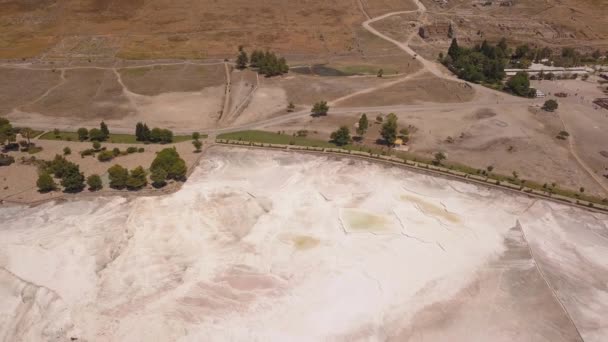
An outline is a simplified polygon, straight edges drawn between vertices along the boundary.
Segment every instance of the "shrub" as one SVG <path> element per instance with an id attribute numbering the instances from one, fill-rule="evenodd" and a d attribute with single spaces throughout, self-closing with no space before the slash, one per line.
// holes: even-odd
<path id="1" fill-rule="evenodd" d="M 156 188 L 160 188 L 166 185 L 167 173 L 164 169 L 161 168 L 151 169 L 151 175 L 150 177 L 152 181 L 152 185 Z"/>
<path id="2" fill-rule="evenodd" d="M 106 162 L 112 160 L 115 156 L 116 155 L 112 152 L 114 151 L 103 151 L 99 153 L 97 157 L 99 161 L 104 162 Z"/>
<path id="3" fill-rule="evenodd" d="M 45 172 L 41 174 L 40 174 L 36 183 L 38 188 L 39 192 L 44 193 L 56 190 L 57 189 L 57 185 L 50 174 Z"/>
<path id="4" fill-rule="evenodd" d="M 96 150 L 91 149 L 87 149 L 85 150 L 84 150 L 80 152 L 81 156 L 82 157 L 94 155 L 95 151 Z"/>
<path id="5" fill-rule="evenodd" d="M 126 184 L 127 188 L 130 190 L 138 190 L 142 188 L 147 185 L 147 179 L 145 170 L 140 166 L 138 166 L 138 167 L 132 170 L 131 171 L 127 179 Z"/>
<path id="6" fill-rule="evenodd" d="M 556 110 L 558 108 L 558 104 L 556 100 L 551 99 L 546 101 L 545 102 L 542 108 L 542 109 L 548 112 L 552 112 Z"/>
<path id="7" fill-rule="evenodd" d="M 71 153 L 71 148 L 69 147 L 65 147 L 63 150 L 63 154 L 66 155 L 70 155 Z"/>
<path id="8" fill-rule="evenodd" d="M 89 131 L 89 139 L 93 141 L 103 141 L 107 138 L 103 131 L 99 130 L 101 129 L 94 128 Z"/>
<path id="9" fill-rule="evenodd" d="M 99 141 L 94 141 L 92 145 L 94 150 L 97 151 L 99 151 L 101 149 L 101 145 Z"/>
<path id="10" fill-rule="evenodd" d="M 137 149 L 138 153 L 142 153 L 146 150 L 142 147 L 141 147 Z"/>
<path id="11" fill-rule="evenodd" d="M 128 147 L 126 151 L 127 151 L 128 154 L 130 154 L 134 153 L 138 151 L 137 147 L 129 146 L 131 147 Z"/>
<path id="12" fill-rule="evenodd" d="M 102 189 L 103 188 L 103 184 L 100 176 L 96 174 L 93 174 L 88 177 L 86 181 L 90 191 L 97 191 Z"/>
<path id="13" fill-rule="evenodd" d="M 115 155 L 115 157 L 120 155 L 121 153 L 120 149 L 116 147 L 114 149 L 113 147 L 112 153 L 114 157 Z"/>
<path id="14" fill-rule="evenodd" d="M 79 138 L 80 142 L 81 141 L 87 140 L 89 133 L 89 132 L 86 128 L 82 127 L 77 130 L 77 134 Z M 57 137 L 57 134 L 56 135 Z"/>
<path id="15" fill-rule="evenodd" d="M 331 133 L 331 138 L 334 143 L 339 146 L 343 146 L 348 144 L 351 140 L 350 132 L 347 126 L 341 126 L 339 129 Z"/>
<path id="16" fill-rule="evenodd" d="M 0 166 L 8 166 L 14 163 L 14 157 L 4 154 L 0 154 Z"/>
<path id="17" fill-rule="evenodd" d="M 329 111 L 329 107 L 326 101 L 319 101 L 314 104 L 311 110 L 311 113 L 316 116 L 327 115 L 328 111 Z"/>
<path id="18" fill-rule="evenodd" d="M 110 182 L 110 187 L 116 189 L 122 189 L 126 187 L 126 183 L 129 176 L 128 170 L 120 165 L 116 164 L 108 169 L 109 178 Z"/>
<path id="19" fill-rule="evenodd" d="M 195 140 L 199 140 L 200 138 L 200 134 L 199 132 L 196 132 L 192 133 L 192 139 Z"/>
<path id="20" fill-rule="evenodd" d="M 85 186 L 85 179 L 84 174 L 79 171 L 79 166 L 73 163 L 70 163 L 64 172 L 61 178 L 61 184 L 64 188 L 64 192 L 79 192 L 83 190 Z"/>

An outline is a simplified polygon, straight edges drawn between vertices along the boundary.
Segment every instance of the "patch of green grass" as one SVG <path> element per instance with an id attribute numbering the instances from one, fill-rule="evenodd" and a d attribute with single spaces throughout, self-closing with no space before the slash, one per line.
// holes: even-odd
<path id="1" fill-rule="evenodd" d="M 377 75 L 378 70 L 382 69 L 384 75 L 389 75 L 398 73 L 393 69 L 385 67 L 369 65 L 350 65 L 346 66 L 337 66 L 334 68 L 346 74 L 353 75 Z"/>
<path id="2" fill-rule="evenodd" d="M 74 141 L 79 141 L 77 132 L 61 132 L 56 136 L 53 131 L 45 133 L 38 139 L 47 140 Z M 109 137 L 105 142 L 107 143 L 128 144 L 143 144 L 145 142 L 137 141 L 135 135 L 125 134 L 115 134 L 111 133 Z M 177 135 L 173 137 L 173 143 L 177 143 L 186 141 L 191 140 L 191 135 Z M 204 139 L 208 136 L 204 135 L 201 135 L 201 139 Z"/>
<path id="3" fill-rule="evenodd" d="M 296 137 L 286 134 L 280 134 L 272 132 L 251 130 L 249 131 L 245 131 L 221 134 L 217 137 L 218 139 L 239 140 L 262 143 L 293 145 L 317 147 L 322 147 L 335 148 L 337 145 L 321 140 L 311 139 L 303 137 Z"/>

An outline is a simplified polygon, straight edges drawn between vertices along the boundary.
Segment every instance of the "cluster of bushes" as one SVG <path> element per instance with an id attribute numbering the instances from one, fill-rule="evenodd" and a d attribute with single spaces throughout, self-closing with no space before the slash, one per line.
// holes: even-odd
<path id="1" fill-rule="evenodd" d="M 496 45 L 492 45 L 485 41 L 480 45 L 470 48 L 460 47 L 455 37 L 448 50 L 447 56 L 440 55 L 441 62 L 445 65 L 460 78 L 471 82 L 478 83 L 484 82 L 489 83 L 497 83 L 503 80 L 505 76 L 505 64 L 508 57 L 508 47 L 504 38 Z"/>
<path id="2" fill-rule="evenodd" d="M 135 135 L 137 141 L 157 143 L 165 144 L 173 142 L 173 132 L 167 129 L 155 128 L 149 129 L 146 123 L 139 122 L 136 124 Z"/>
<path id="3" fill-rule="evenodd" d="M 184 181 L 186 177 L 187 169 L 185 161 L 180 157 L 175 148 L 168 148 L 159 152 L 150 167 L 150 178 L 154 187 L 159 188 L 164 186 L 168 180 Z M 138 190 L 144 187 L 148 184 L 148 173 L 140 166 L 130 171 L 120 165 L 116 164 L 108 169 L 108 173 L 110 182 L 110 187 L 114 189 L 121 189 Z"/>
<path id="4" fill-rule="evenodd" d="M 268 51 L 264 52 L 260 50 L 254 50 L 251 54 L 250 59 L 242 46 L 239 49 L 239 53 L 236 60 L 237 68 L 242 69 L 246 68 L 248 65 L 254 68 L 258 68 L 258 72 L 268 77 L 280 75 L 287 73 L 289 70 L 285 57 L 279 57 L 273 52 Z"/>
<path id="5" fill-rule="evenodd" d="M 86 178 L 80 170 L 78 165 L 69 161 L 62 156 L 56 155 L 52 161 L 41 162 L 37 184 L 40 192 L 56 191 L 59 187 L 55 179 L 59 179 L 64 192 L 81 192 L 87 184 L 92 192 L 102 189 L 103 183 L 99 175 L 93 174 Z M 154 187 L 163 187 L 168 180 L 185 181 L 187 170 L 185 161 L 180 157 L 175 148 L 168 148 L 159 152 L 150 167 L 150 178 Z M 138 190 L 148 185 L 148 173 L 141 165 L 129 171 L 117 163 L 108 169 L 109 182 L 110 188 L 117 189 Z M 132 153 L 136 152 L 131 148 Z"/>
<path id="6" fill-rule="evenodd" d="M 530 80 L 555 80 L 572 79 L 576 79 L 578 78 L 578 74 L 574 73 L 575 74 L 559 74 L 557 75 L 551 72 L 546 72 L 542 71 L 535 75 L 530 75 Z"/>
<path id="7" fill-rule="evenodd" d="M 136 153 L 142 153 L 146 150 L 142 147 L 137 147 L 131 146 L 124 150 L 120 150 L 117 146 L 111 150 L 107 150 L 106 147 L 102 147 L 99 142 L 93 142 L 93 148 L 87 149 L 80 152 L 81 157 L 83 158 L 86 156 L 94 156 L 97 152 L 97 160 L 104 162 L 109 161 L 116 157 Z M 71 149 L 67 146 L 64 150 L 64 155 L 68 155 L 71 154 Z"/>
<path id="8" fill-rule="evenodd" d="M 40 192 L 47 192 L 57 190 L 58 188 L 55 178 L 60 179 L 60 184 L 65 192 L 73 193 L 82 191 L 85 186 L 85 178 L 83 173 L 79 169 L 78 165 L 65 159 L 64 156 L 56 155 L 54 159 L 43 163 L 39 172 L 39 177 L 37 181 L 37 185 Z"/>
<path id="9" fill-rule="evenodd" d="M 148 184 L 146 171 L 144 170 L 142 166 L 138 166 L 130 171 L 120 165 L 116 164 L 108 169 L 108 173 L 110 182 L 110 187 L 114 189 L 121 189 L 138 190 L 144 187 Z"/>
<path id="10" fill-rule="evenodd" d="M 90 130 L 86 128 L 82 127 L 77 130 L 78 139 L 81 141 L 87 140 L 100 142 L 105 141 L 109 138 L 110 134 L 109 130 L 106 124 L 102 121 L 100 124 L 100 128 L 94 128 Z M 60 135 L 59 131 L 55 129 L 55 135 L 58 136 Z"/>

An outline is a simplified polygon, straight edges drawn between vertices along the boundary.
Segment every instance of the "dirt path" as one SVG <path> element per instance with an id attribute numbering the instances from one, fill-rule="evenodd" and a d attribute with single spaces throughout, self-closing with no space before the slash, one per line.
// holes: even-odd
<path id="1" fill-rule="evenodd" d="M 228 63 L 224 63 L 226 78 L 226 85 L 225 89 L 223 105 L 221 111 L 220 118 L 219 116 L 218 122 L 229 116 L 229 112 L 231 85 L 231 77 L 230 73 L 231 73 Z"/>
<path id="2" fill-rule="evenodd" d="M 603 179 L 594 172 L 592 168 L 588 166 L 578 154 L 576 151 L 575 143 L 575 139 L 571 132 L 568 128 L 561 116 L 558 113 L 557 115 L 561 122 L 563 127 L 564 131 L 571 133 L 568 138 L 568 148 L 570 153 L 574 158 L 579 165 L 607 194 L 608 192 L 608 186 L 605 184 Z"/>

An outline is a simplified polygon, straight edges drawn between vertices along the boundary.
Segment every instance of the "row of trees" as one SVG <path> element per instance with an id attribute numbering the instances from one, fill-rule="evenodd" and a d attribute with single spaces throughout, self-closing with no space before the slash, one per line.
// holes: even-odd
<path id="1" fill-rule="evenodd" d="M 237 57 L 236 64 L 237 68 L 241 69 L 245 69 L 248 65 L 253 68 L 257 68 L 259 73 L 269 77 L 285 74 L 290 70 L 284 57 L 278 57 L 274 52 L 257 50 L 252 51 L 250 59 L 241 45 L 239 48 L 239 53 Z"/>
<path id="2" fill-rule="evenodd" d="M 135 135 L 137 141 L 157 143 L 165 144 L 173 142 L 173 138 L 174 136 L 172 131 L 168 129 L 154 128 L 150 129 L 146 123 L 139 122 L 136 124 Z"/>
<path id="3" fill-rule="evenodd" d="M 401 136 L 405 139 L 408 134 L 407 129 L 398 130 L 397 116 L 393 113 L 390 113 L 382 125 L 380 132 L 381 137 L 388 146 L 394 146 L 397 139 Z M 343 146 L 349 144 L 352 140 L 350 129 L 346 126 L 341 126 L 336 131 L 332 132 L 330 137 L 332 142 L 339 146 Z M 369 121 L 366 114 L 364 112 L 359 119 L 356 132 L 361 140 L 369 128 Z"/>
<path id="4" fill-rule="evenodd" d="M 92 141 L 99 141 L 97 142 L 106 141 L 110 136 L 110 132 L 107 126 L 104 121 L 101 121 L 100 128 L 94 128 L 90 130 L 86 128 L 82 127 L 77 130 L 78 139 L 81 141 L 89 140 Z M 60 136 L 60 133 L 58 129 L 55 129 L 54 132 L 55 136 Z"/>
<path id="5" fill-rule="evenodd" d="M 37 185 L 40 192 L 56 191 L 59 187 L 55 179 L 59 179 L 64 192 L 73 193 L 82 191 L 85 187 L 85 181 L 91 191 L 102 190 L 103 184 L 101 177 L 95 173 L 86 178 L 80 170 L 78 165 L 69 161 L 64 156 L 56 155 L 52 161 L 45 162 L 41 165 Z M 154 187 L 163 187 L 168 180 L 184 181 L 186 179 L 187 167 L 185 162 L 179 155 L 175 148 L 167 148 L 159 152 L 150 166 L 150 178 Z M 108 169 L 109 184 L 112 189 L 119 189 L 138 190 L 148 185 L 148 173 L 141 165 L 129 171 L 120 165 L 116 164 Z"/>

